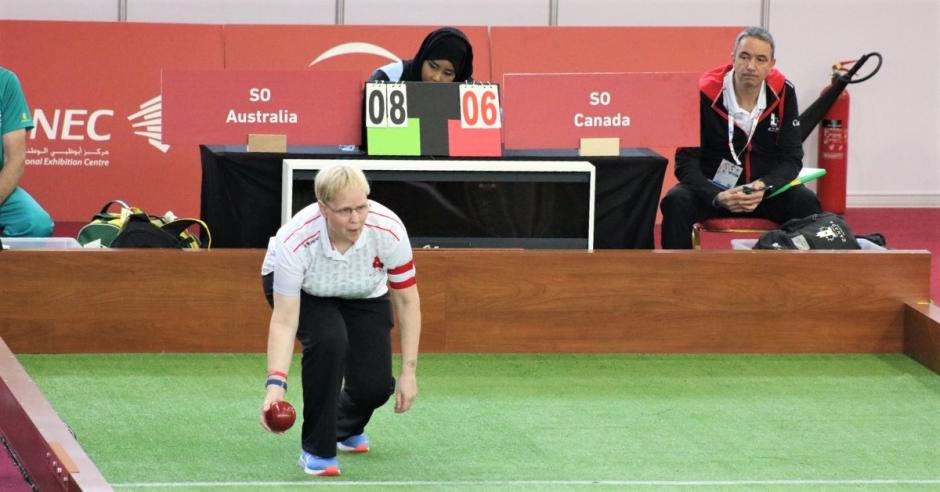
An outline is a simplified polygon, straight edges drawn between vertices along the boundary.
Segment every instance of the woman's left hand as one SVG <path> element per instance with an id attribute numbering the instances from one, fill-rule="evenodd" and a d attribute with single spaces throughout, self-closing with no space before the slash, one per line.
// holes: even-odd
<path id="1" fill-rule="evenodd" d="M 395 413 L 402 413 L 410 409 L 418 393 L 415 374 L 411 374 L 404 374 L 399 377 L 397 381 L 395 395 Z"/>

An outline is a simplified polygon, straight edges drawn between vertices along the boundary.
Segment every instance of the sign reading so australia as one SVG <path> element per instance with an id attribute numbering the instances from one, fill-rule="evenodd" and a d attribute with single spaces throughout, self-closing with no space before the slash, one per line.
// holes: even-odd
<path id="1" fill-rule="evenodd" d="M 347 71 L 277 70 L 163 70 L 162 75 L 164 141 L 170 144 L 245 144 L 249 134 L 285 134 L 289 145 L 343 145 L 360 143 L 362 82 L 356 72 Z"/>
<path id="2" fill-rule="evenodd" d="M 662 147 L 693 146 L 699 144 L 699 110 L 698 75 L 689 73 L 568 73 L 564 74 L 505 74 L 503 84 L 504 136 L 506 149 L 579 148 L 580 138 L 620 138 L 620 147 Z"/>

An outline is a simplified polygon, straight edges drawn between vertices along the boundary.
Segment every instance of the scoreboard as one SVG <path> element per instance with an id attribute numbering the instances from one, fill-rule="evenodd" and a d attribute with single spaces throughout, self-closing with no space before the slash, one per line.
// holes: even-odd
<path id="1" fill-rule="evenodd" d="M 365 138 L 369 155 L 392 156 L 501 156 L 501 116 L 498 85 L 486 83 L 459 84 L 455 83 L 407 82 L 401 83 L 371 82 L 365 86 Z"/>

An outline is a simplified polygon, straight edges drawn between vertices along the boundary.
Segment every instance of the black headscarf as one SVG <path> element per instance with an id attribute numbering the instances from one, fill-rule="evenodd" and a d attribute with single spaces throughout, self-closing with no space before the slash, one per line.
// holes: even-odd
<path id="1" fill-rule="evenodd" d="M 423 64 L 426 60 L 448 60 L 455 66 L 455 77 L 454 82 L 464 82 L 472 79 L 473 65 L 472 67 L 473 57 L 472 46 L 464 33 L 458 29 L 450 27 L 444 27 L 434 31 L 427 35 L 409 66 L 408 72 L 402 80 L 421 81 L 421 71 Z"/>

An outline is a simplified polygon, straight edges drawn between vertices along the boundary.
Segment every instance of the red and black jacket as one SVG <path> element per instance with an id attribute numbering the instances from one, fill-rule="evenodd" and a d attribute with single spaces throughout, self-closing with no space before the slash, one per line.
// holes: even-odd
<path id="1" fill-rule="evenodd" d="M 767 77 L 765 94 L 766 104 L 750 143 L 745 147 L 748 139 L 745 131 L 736 125 L 734 133 L 734 147 L 744 168 L 737 185 L 747 184 L 760 178 L 767 186 L 778 187 L 796 178 L 802 166 L 803 150 L 798 108 L 794 87 L 780 71 L 773 69 Z M 723 79 L 733 65 L 727 64 L 706 72 L 700 79 L 700 116 L 701 146 L 676 149 L 675 172 L 680 182 L 692 188 L 702 199 L 711 202 L 722 189 L 710 183 L 723 159 L 735 162 L 729 150 L 727 121 L 729 117 L 723 95 Z"/>

